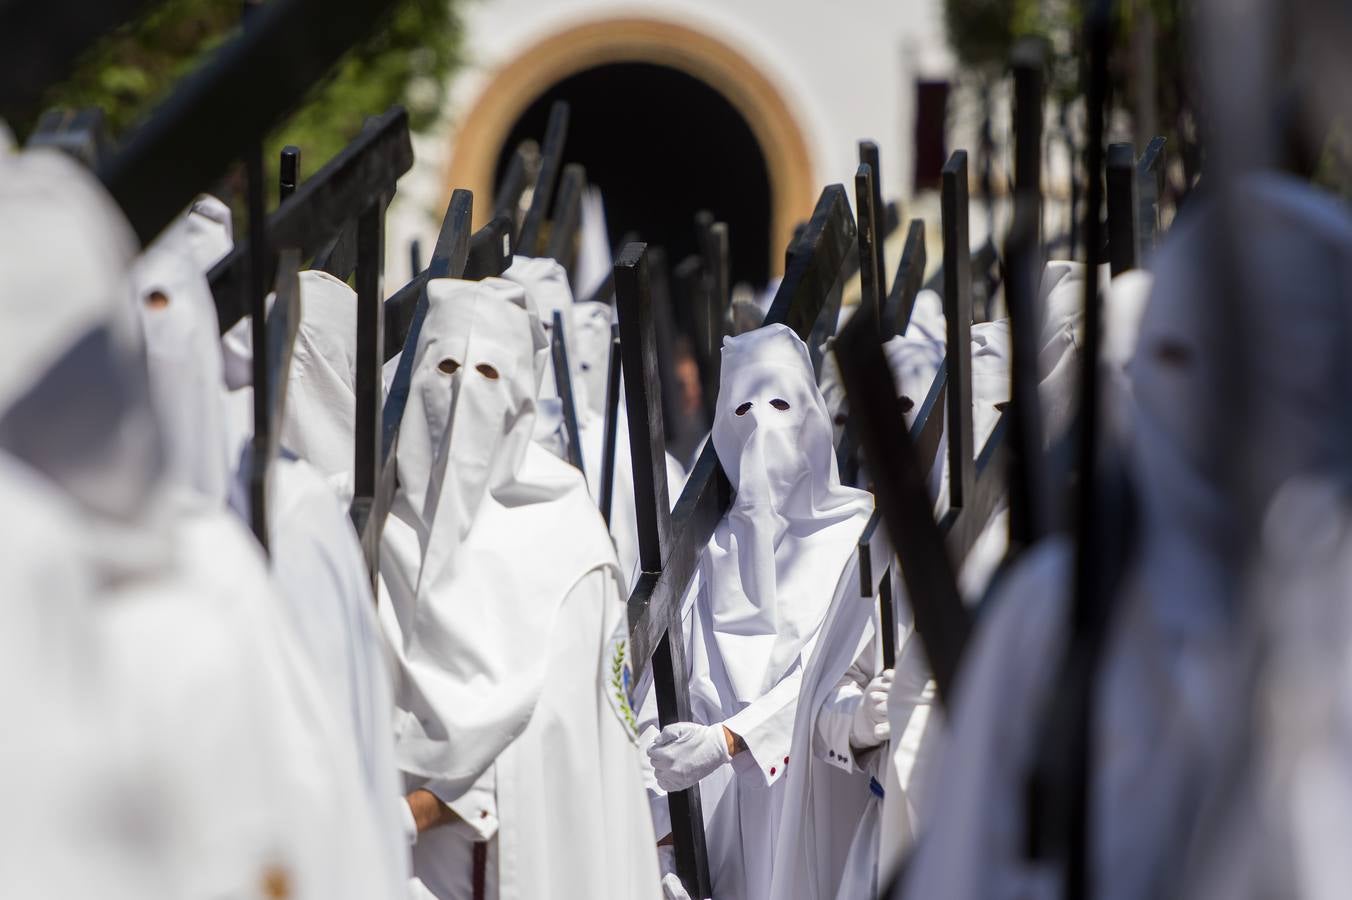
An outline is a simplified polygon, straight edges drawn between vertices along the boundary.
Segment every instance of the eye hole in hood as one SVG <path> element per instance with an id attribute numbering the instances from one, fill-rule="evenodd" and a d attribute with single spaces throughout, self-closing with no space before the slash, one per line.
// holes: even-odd
<path id="1" fill-rule="evenodd" d="M 460 367 L 461 363 L 449 358 L 444 358 L 438 365 L 438 370 L 446 374 L 454 374 Z"/>
<path id="2" fill-rule="evenodd" d="M 737 407 L 734 412 L 738 416 L 744 416 L 752 407 L 752 402 L 745 402 Z"/>
<path id="3" fill-rule="evenodd" d="M 498 370 L 488 363 L 481 363 L 476 366 L 476 371 L 484 377 L 490 380 L 497 380 L 500 376 Z"/>
<path id="4" fill-rule="evenodd" d="M 791 406 L 787 401 L 780 398 L 775 398 L 770 401 L 770 405 L 776 409 L 782 411 L 788 410 Z"/>

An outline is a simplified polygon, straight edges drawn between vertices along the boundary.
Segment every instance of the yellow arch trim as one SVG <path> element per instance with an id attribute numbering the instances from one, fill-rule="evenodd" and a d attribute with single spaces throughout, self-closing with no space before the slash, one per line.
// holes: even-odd
<path id="1" fill-rule="evenodd" d="M 790 108 L 774 84 L 748 59 L 721 41 L 686 25 L 646 18 L 624 18 L 595 21 L 571 27 L 537 42 L 497 70 L 455 131 L 453 152 L 444 183 L 448 186 L 440 208 L 445 208 L 452 187 L 468 187 L 480 200 L 475 205 L 475 227 L 487 221 L 496 161 L 512 126 L 534 100 L 559 81 L 590 68 L 611 63 L 639 62 L 668 66 L 699 79 L 724 96 L 748 124 L 766 160 L 771 192 L 771 273 L 782 273 L 784 252 L 796 223 L 810 217 L 817 194 L 809 148 Z"/>

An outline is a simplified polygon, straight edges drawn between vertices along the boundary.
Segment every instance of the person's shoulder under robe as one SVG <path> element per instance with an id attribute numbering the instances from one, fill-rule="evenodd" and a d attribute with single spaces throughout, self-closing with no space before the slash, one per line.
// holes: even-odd
<path id="1" fill-rule="evenodd" d="M 776 858 L 775 850 L 783 803 L 783 782 L 790 767 L 795 716 L 803 679 L 805 661 L 810 659 L 817 640 L 816 634 L 806 643 L 800 656 L 776 684 L 757 699 L 743 706 L 721 696 L 726 680 L 711 631 L 710 603 L 703 580 L 698 573 L 687 590 L 683 621 L 693 720 L 700 724 L 722 723 L 740 737 L 747 749 L 700 782 L 711 880 L 718 900 L 756 900 L 769 896 Z M 658 735 L 657 711 L 650 667 L 640 682 L 636 694 L 643 699 L 639 714 L 640 739 L 645 749 Z M 653 782 L 648 785 L 653 824 L 659 837 L 671 833 L 667 796 Z M 840 576 L 838 591 L 858 582 L 857 567 L 849 563 Z"/>
<path id="2" fill-rule="evenodd" d="M 354 755 L 330 719 L 316 677 L 291 633 L 258 551 L 233 514 L 198 509 L 185 511 L 173 523 L 175 566 L 157 577 L 130 583 L 106 600 L 100 623 L 109 657 L 110 708 L 114 723 L 109 752 L 150 763 L 158 775 L 145 801 L 169 807 L 174 828 L 153 835 L 166 846 L 165 863 L 180 898 L 275 895 L 280 891 L 295 898 L 388 897 L 388 880 L 381 878 L 372 823 L 364 820 Z"/>
<path id="3" fill-rule="evenodd" d="M 413 852 L 421 890 L 443 900 L 472 897 L 473 843 L 487 841 L 486 896 L 510 900 L 550 900 L 658 897 L 660 893 L 654 838 L 627 698 L 627 642 L 624 638 L 625 611 L 613 570 L 597 569 L 584 576 L 565 597 L 548 648 L 546 678 L 527 727 L 498 757 L 488 775 L 463 795 L 442 797 L 463 821 L 419 835 Z"/>
<path id="4" fill-rule="evenodd" d="M 936 773 L 932 816 L 905 877 L 905 896 L 1008 900 L 1056 897 L 1054 875 L 1024 859 L 1024 788 L 1035 749 L 1043 703 L 1055 672 L 1064 631 L 1061 619 L 1065 606 L 1071 547 L 1065 540 L 1056 539 L 1030 550 L 1007 574 L 977 626 L 958 680 L 947 750 Z"/>
<path id="5" fill-rule="evenodd" d="M 333 719 L 348 745 L 355 748 L 367 804 L 364 816 L 376 825 L 386 868 L 386 882 L 392 890 L 401 890 L 409 875 L 407 844 L 404 835 L 401 782 L 394 759 L 392 678 L 381 638 L 362 550 L 340 499 L 342 488 L 305 462 L 284 453 L 274 464 L 270 498 L 271 564 L 289 623 L 315 670 Z M 243 480 L 237 478 L 230 502 L 243 515 L 247 515 L 248 501 Z"/>
<path id="6" fill-rule="evenodd" d="M 881 781 L 880 764 L 887 759 L 887 743 L 863 752 L 850 747 L 850 727 L 859 683 L 866 684 L 880 669 L 874 639 L 877 626 L 877 598 L 860 596 L 858 554 L 843 574 L 813 654 L 803 674 L 788 758 L 795 762 L 786 768 L 783 804 L 770 897 L 779 900 L 829 900 L 838 896 L 872 896 L 876 863 L 878 804 L 872 785 Z"/>
<path id="7" fill-rule="evenodd" d="M 43 478 L 0 451 L 0 501 L 6 513 L 0 521 L 0 564 L 5 574 L 5 602 L 0 605 L 0 709 L 4 709 L 4 736 L 0 738 L 0 835 L 0 897 L 95 897 L 126 900 L 172 896 L 156 846 L 130 826 L 140 816 L 155 817 L 162 809 L 139 789 L 154 785 L 155 771 L 139 759 L 121 759 L 108 752 L 110 687 L 97 624 L 97 577 L 78 538 L 86 515 Z"/>

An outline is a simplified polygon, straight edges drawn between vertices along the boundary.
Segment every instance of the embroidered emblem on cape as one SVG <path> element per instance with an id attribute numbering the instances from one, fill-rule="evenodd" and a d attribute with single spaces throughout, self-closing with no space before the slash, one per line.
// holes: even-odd
<path id="1" fill-rule="evenodd" d="M 624 630 L 624 621 L 622 620 L 607 648 L 606 682 L 603 688 L 609 702 L 631 741 L 637 743 L 638 728 L 630 692 L 632 687 L 632 669 L 629 662 L 628 651 L 628 637 Z"/>

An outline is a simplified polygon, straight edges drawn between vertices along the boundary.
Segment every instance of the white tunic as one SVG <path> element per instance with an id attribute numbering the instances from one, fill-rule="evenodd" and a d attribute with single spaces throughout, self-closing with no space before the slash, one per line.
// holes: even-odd
<path id="1" fill-rule="evenodd" d="M 719 400 L 713 433 L 714 445 L 736 492 L 732 506 L 716 527 L 685 598 L 682 615 L 692 720 L 700 725 L 724 725 L 748 748 L 699 782 L 714 897 L 732 900 L 768 897 L 776 868 L 784 779 L 791 762 L 790 744 L 801 683 L 833 595 L 857 589 L 854 547 L 872 509 L 868 494 L 838 484 L 827 407 L 816 387 L 805 345 L 783 325 L 773 325 L 725 340 Z M 639 687 L 647 695 L 640 717 L 646 742 L 656 737 L 656 705 L 649 693 L 650 673 Z M 654 790 L 654 817 L 659 835 L 670 831 L 665 796 Z"/>
<path id="2" fill-rule="evenodd" d="M 420 836 L 413 869 L 423 895 L 461 898 L 472 885 L 474 842 L 486 842 L 485 877 L 494 897 L 623 897 L 658 894 L 655 840 L 642 808 L 640 756 L 634 741 L 625 686 L 626 619 L 612 547 L 579 472 L 532 442 L 536 397 L 547 344 L 535 311 L 521 288 L 498 278 L 475 282 L 440 279 L 429 283 L 430 308 L 421 335 L 398 450 L 400 489 L 384 534 L 381 566 L 391 601 L 380 608 L 381 624 L 398 665 L 396 753 L 409 790 L 425 787 L 458 813 L 462 822 Z"/>

